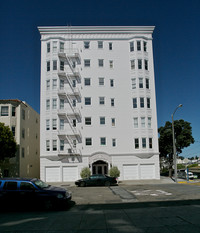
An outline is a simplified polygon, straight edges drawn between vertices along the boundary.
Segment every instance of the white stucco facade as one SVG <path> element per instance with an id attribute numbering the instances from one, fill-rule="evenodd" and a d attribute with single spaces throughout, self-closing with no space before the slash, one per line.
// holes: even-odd
<path id="1" fill-rule="evenodd" d="M 56 181 L 73 181 L 80 177 L 80 172 L 83 167 L 90 167 L 92 173 L 99 173 L 108 174 L 109 169 L 113 166 L 117 166 L 120 171 L 120 180 L 136 179 L 159 179 L 159 161 L 156 106 L 153 59 L 152 40 L 153 27 L 38 27 L 41 34 L 41 123 L 40 128 L 41 132 L 40 169 L 41 179 L 51 182 Z"/>

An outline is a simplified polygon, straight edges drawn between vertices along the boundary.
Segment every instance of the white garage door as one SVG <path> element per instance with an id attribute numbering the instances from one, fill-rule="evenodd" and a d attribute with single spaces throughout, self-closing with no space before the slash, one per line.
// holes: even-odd
<path id="1" fill-rule="evenodd" d="M 132 165 L 123 165 L 123 168 L 124 180 L 133 180 L 138 179 L 138 165 L 130 164 Z"/>
<path id="2" fill-rule="evenodd" d="M 71 166 L 69 167 L 63 167 L 63 181 L 74 181 L 78 179 L 78 167 L 76 166 Z"/>
<path id="3" fill-rule="evenodd" d="M 60 167 L 47 167 L 46 166 L 45 171 L 46 182 L 60 182 Z"/>
<path id="4" fill-rule="evenodd" d="M 141 177 L 140 175 L 141 179 L 155 179 L 155 165 L 153 164 L 142 164 L 140 165 Z"/>

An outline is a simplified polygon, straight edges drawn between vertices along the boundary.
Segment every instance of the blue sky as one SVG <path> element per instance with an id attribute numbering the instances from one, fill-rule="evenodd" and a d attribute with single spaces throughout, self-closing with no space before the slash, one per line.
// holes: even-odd
<path id="1" fill-rule="evenodd" d="M 191 146 L 185 149 L 182 155 L 186 157 L 196 156 L 200 156 L 200 125 L 199 121 L 200 117 L 200 93 L 199 89 L 200 83 L 200 48 L 199 44 L 200 32 L 200 0 L 169 0 L 165 1 L 159 0 L 100 0 L 102 1 L 89 0 L 85 1 L 81 0 L 72 1 L 66 0 L 8 0 L 0 2 L 0 99 L 17 99 L 24 100 L 39 112 L 40 100 L 40 37 L 37 26 L 97 25 L 110 26 L 156 26 L 153 36 L 155 76 L 156 82 L 157 110 L 159 127 L 164 125 L 166 121 L 171 121 L 171 115 L 176 107 L 181 103 L 183 107 L 177 110 L 174 119 L 183 119 L 191 123 L 193 131 L 193 136 L 196 142 Z"/>

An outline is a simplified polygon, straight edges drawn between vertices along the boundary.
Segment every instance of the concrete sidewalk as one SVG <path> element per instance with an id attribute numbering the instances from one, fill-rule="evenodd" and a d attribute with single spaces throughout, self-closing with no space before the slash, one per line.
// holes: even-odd
<path id="1" fill-rule="evenodd" d="M 176 183 L 169 177 L 160 177 L 160 179 L 158 180 L 153 179 L 151 180 L 125 180 L 121 181 L 119 180 L 118 184 L 121 185 L 138 185 L 155 184 L 169 184 Z M 48 184 L 61 187 L 62 186 L 75 186 L 75 183 L 73 182 L 48 182 Z"/>

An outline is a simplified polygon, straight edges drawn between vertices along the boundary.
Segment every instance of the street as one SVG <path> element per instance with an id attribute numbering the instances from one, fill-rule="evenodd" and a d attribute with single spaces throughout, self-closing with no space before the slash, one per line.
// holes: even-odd
<path id="1" fill-rule="evenodd" d="M 63 211 L 20 211 L 16 210 L 3 212 L 0 212 L 0 232 L 18 232 L 22 233 L 29 232 L 47 232 L 52 233 L 56 232 L 79 233 L 103 233 L 152 232 L 193 232 L 195 233 L 200 232 L 200 224 L 199 220 L 200 216 L 200 186 L 170 183 L 170 184 L 127 185 L 123 184 L 118 186 L 104 187 L 84 187 L 66 186 L 72 193 L 73 197 L 69 208 Z"/>

